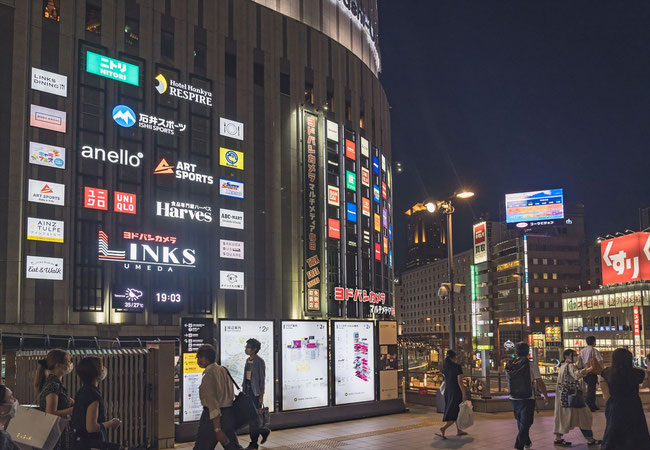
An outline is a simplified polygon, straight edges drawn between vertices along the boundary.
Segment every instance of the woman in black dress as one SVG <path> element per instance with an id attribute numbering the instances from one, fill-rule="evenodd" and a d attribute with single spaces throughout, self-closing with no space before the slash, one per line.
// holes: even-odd
<path id="1" fill-rule="evenodd" d="M 604 395 L 608 392 L 610 396 L 606 404 L 606 427 L 602 445 L 602 450 L 633 449 L 650 449 L 650 436 L 639 393 L 639 386 L 645 378 L 645 371 L 633 367 L 633 354 L 627 349 L 620 348 L 614 351 L 612 358 L 612 365 L 603 371 L 601 385 Z"/>
<path id="2" fill-rule="evenodd" d="M 73 370 L 73 366 L 70 354 L 65 351 L 56 349 L 48 352 L 46 358 L 39 361 L 39 366 L 36 371 L 34 384 L 37 394 L 37 402 L 41 411 L 67 419 L 72 414 L 74 401 L 67 393 L 66 389 L 62 383 L 63 377 L 70 374 Z M 57 450 L 66 450 L 71 448 L 73 440 L 71 427 L 68 425 L 62 433 L 60 438 L 53 449 Z"/>
<path id="3" fill-rule="evenodd" d="M 442 373 L 445 379 L 445 388 L 444 392 L 445 408 L 443 418 L 445 424 L 436 435 L 446 439 L 445 433 L 448 428 L 455 424 L 459 414 L 459 405 L 468 399 L 463 381 L 463 373 L 462 368 L 456 361 L 456 353 L 452 350 L 448 350 L 442 369 Z M 468 434 L 457 427 L 457 435 L 462 436 Z"/>

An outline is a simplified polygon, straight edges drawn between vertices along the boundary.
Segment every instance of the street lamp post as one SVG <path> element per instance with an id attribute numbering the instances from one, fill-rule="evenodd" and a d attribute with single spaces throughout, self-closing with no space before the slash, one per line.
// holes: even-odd
<path id="1" fill-rule="evenodd" d="M 465 199 L 473 197 L 474 193 L 468 190 L 463 190 L 446 200 L 437 202 L 433 201 L 429 201 L 424 204 L 430 213 L 435 213 L 439 208 L 447 217 L 447 235 L 448 271 L 449 286 L 448 295 L 449 317 L 449 348 L 453 351 L 455 348 L 456 340 L 454 300 L 454 284 L 453 277 L 454 273 L 453 260 L 453 247 L 452 224 L 452 215 L 454 211 L 454 207 L 452 202 L 454 198 Z"/>

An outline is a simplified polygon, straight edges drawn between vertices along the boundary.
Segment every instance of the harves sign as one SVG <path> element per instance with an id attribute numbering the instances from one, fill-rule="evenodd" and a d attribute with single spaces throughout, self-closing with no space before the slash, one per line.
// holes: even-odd
<path id="1" fill-rule="evenodd" d="M 195 249 L 189 248 L 180 248 L 176 246 L 177 238 L 173 236 L 164 236 L 153 234 L 124 231 L 123 236 L 124 240 L 137 241 L 128 243 L 128 250 L 109 250 L 109 240 L 108 235 L 100 229 L 98 237 L 98 259 L 101 260 L 122 263 L 125 269 L 173 272 L 173 267 L 194 268 L 196 262 Z"/>

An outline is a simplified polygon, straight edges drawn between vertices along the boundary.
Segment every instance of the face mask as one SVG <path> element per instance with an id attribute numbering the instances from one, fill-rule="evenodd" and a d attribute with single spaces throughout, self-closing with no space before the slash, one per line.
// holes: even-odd
<path id="1" fill-rule="evenodd" d="M 18 405 L 19 407 L 19 403 L 15 398 L 11 404 L 11 409 L 7 412 L 3 414 L 0 415 L 5 416 L 10 416 L 8 417 L 13 418 L 16 416 Z M 10 404 L 6 403 L 2 406 L 6 406 Z"/>
<path id="2" fill-rule="evenodd" d="M 103 367 L 102 370 L 100 377 L 100 381 L 104 381 L 107 375 L 107 371 L 106 367 Z"/>

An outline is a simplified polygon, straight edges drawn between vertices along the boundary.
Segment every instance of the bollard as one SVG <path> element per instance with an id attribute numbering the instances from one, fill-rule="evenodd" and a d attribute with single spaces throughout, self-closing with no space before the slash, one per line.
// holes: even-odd
<path id="1" fill-rule="evenodd" d="M 491 399 L 491 390 L 490 369 L 489 364 L 490 352 L 487 350 L 481 350 L 481 374 L 484 381 L 483 388 L 480 396 L 484 399 Z"/>

